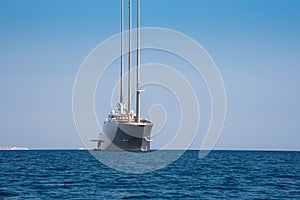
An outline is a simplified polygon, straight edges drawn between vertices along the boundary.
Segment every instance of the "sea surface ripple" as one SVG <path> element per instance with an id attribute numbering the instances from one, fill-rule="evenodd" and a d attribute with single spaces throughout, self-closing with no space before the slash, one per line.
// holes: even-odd
<path id="1" fill-rule="evenodd" d="M 198 159 L 198 151 L 188 151 L 176 162 L 163 169 L 144 174 L 132 174 L 117 171 L 106 166 L 95 159 L 88 151 L 66 150 L 32 150 L 28 151 L 0 151 L 0 199 L 127 199 L 177 199 L 181 198 L 186 199 L 300 199 L 300 152 L 266 151 L 213 151 L 203 159 Z M 168 151 L 170 157 L 174 151 Z"/>

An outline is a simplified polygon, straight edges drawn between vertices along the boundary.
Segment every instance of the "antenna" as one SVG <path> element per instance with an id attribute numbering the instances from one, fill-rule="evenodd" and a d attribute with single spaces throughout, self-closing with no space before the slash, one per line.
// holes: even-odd
<path id="1" fill-rule="evenodd" d="M 137 0 L 137 63 L 136 86 L 136 110 L 137 122 L 140 123 L 140 95 L 141 91 L 140 86 L 140 0 Z"/>
<path id="2" fill-rule="evenodd" d="M 124 84 L 124 80 L 123 76 L 124 72 L 124 0 L 121 0 L 121 71 L 120 76 L 121 74 L 120 92 L 120 103 L 121 107 L 120 108 L 120 112 L 123 113 L 123 102 Z"/>
<path id="3" fill-rule="evenodd" d="M 129 47 L 128 64 L 128 110 L 129 120 L 131 119 L 130 114 L 131 116 L 131 73 L 132 57 L 131 59 L 132 53 L 132 46 L 131 42 L 132 38 L 132 0 L 129 0 Z"/>

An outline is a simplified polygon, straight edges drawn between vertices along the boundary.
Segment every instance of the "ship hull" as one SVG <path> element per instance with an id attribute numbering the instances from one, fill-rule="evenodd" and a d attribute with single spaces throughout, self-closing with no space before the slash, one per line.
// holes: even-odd
<path id="1" fill-rule="evenodd" d="M 128 122 L 116 121 L 114 120 L 109 122 L 105 122 L 103 126 L 103 130 L 105 135 L 109 141 L 105 146 L 107 146 L 102 150 L 111 151 L 150 151 L 150 137 L 151 131 L 153 124 L 149 122 L 143 123 Z"/>

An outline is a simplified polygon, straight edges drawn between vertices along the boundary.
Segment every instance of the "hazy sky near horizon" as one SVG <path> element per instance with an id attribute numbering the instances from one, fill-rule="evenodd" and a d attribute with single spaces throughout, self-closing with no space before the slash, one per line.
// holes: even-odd
<path id="1" fill-rule="evenodd" d="M 161 27 L 177 30 L 193 38 L 206 49 L 218 67 L 223 78 L 227 95 L 227 116 L 224 128 L 216 149 L 300 149 L 300 105 L 299 101 L 300 71 L 300 0 L 250 0 L 230 0 L 226 1 L 216 0 L 141 0 L 141 27 Z M 32 0 L 1 0 L 0 6 L 0 146 L 25 146 L 31 148 L 78 148 L 82 146 L 74 125 L 72 113 L 72 90 L 77 71 L 84 59 L 92 49 L 102 41 L 120 31 L 120 0 L 101 1 L 95 0 L 48 0 L 44 1 Z M 104 119 L 111 105 L 103 105 L 103 112 L 97 113 L 100 120 Z M 191 147 L 196 149 L 201 143 L 200 136 Z M 154 145 L 159 146 L 159 141 L 153 141 Z M 144 98 L 154 98 L 146 94 Z M 114 73 L 118 76 L 118 70 Z"/>

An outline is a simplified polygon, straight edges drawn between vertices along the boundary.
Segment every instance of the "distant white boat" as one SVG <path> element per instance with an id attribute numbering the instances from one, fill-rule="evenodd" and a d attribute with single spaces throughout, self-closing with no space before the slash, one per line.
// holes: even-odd
<path id="1" fill-rule="evenodd" d="M 25 147 L 0 147 L 0 150 L 29 150 L 29 148 Z"/>
<path id="2" fill-rule="evenodd" d="M 88 148 L 82 147 L 77 150 L 93 150 L 93 148 Z"/>

